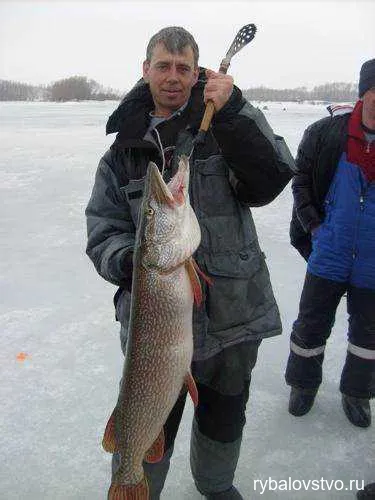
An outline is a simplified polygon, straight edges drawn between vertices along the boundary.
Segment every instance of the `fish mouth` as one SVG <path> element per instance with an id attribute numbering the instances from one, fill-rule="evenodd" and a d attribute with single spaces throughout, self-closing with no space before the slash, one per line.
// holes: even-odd
<path id="1" fill-rule="evenodd" d="M 176 205 L 182 205 L 185 203 L 188 191 L 189 181 L 189 161 L 187 155 L 180 155 L 179 159 L 177 172 L 167 185 L 174 198 Z"/>
<path id="2" fill-rule="evenodd" d="M 164 181 L 160 172 L 158 168 L 154 163 L 150 162 L 147 173 L 148 181 L 149 191 L 152 197 L 156 200 L 158 204 L 166 204 L 171 207 L 174 207 L 175 201 L 173 196 L 170 190 L 167 185 Z"/>
<path id="3" fill-rule="evenodd" d="M 184 155 L 182 155 L 179 160 L 179 165 L 178 170 L 174 176 L 168 184 L 165 183 L 157 166 L 152 162 L 150 162 L 147 174 L 147 181 L 148 191 L 151 196 L 158 204 L 167 205 L 172 208 L 183 205 L 186 199 L 189 180 L 189 163 L 188 158 Z"/>

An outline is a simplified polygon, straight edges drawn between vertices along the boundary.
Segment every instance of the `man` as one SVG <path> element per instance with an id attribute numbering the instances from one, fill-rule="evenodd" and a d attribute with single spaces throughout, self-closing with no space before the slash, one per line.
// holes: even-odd
<path id="1" fill-rule="evenodd" d="M 281 333 L 280 320 L 263 254 L 260 250 L 249 207 L 267 204 L 278 195 L 290 180 L 293 160 L 282 138 L 274 135 L 261 112 L 246 102 L 230 76 L 208 71 L 198 70 L 198 46 L 190 33 L 179 27 L 167 27 L 153 36 L 148 45 L 142 80 L 132 89 L 109 119 L 106 133 L 117 133 L 115 142 L 100 161 L 91 198 L 87 207 L 88 239 L 87 253 L 102 277 L 120 287 L 115 297 L 117 317 L 121 323 L 121 342 L 125 351 L 129 313 L 132 266 L 132 253 L 139 204 L 142 194 L 143 178 L 150 160 L 156 161 L 167 181 L 174 174 L 179 156 L 183 153 L 191 155 L 191 202 L 200 224 L 203 239 L 194 257 L 200 268 L 215 280 L 210 288 L 204 284 L 204 305 L 193 312 L 194 351 L 192 371 L 199 392 L 199 404 L 195 411 L 191 441 L 191 467 L 197 489 L 208 499 L 242 499 L 232 483 L 239 455 L 251 374 L 261 339 Z M 153 500 L 158 499 L 163 487 L 186 398 L 186 393 L 179 398 L 164 427 L 166 450 L 163 460 L 155 465 L 143 464 Z M 204 144 L 193 146 L 207 100 L 213 100 L 216 112 Z M 119 457 L 114 456 L 113 467 L 118 466 Z"/>
<path id="2" fill-rule="evenodd" d="M 300 302 L 298 318 L 294 324 L 291 336 L 291 348 L 286 370 L 286 381 L 291 387 L 289 411 L 292 415 L 299 416 L 306 414 L 312 406 L 322 379 L 322 365 L 325 346 L 335 320 L 335 312 L 342 296 L 346 293 L 349 318 L 348 350 L 345 364 L 342 371 L 340 387 L 343 408 L 350 423 L 360 427 L 368 427 L 371 423 L 370 399 L 375 395 L 375 146 L 375 58 L 362 64 L 359 83 L 359 99 L 351 113 L 325 118 L 311 125 L 306 131 L 299 148 L 296 161 L 297 173 L 293 179 L 294 209 L 291 225 L 291 242 L 308 261 L 307 272 Z"/>

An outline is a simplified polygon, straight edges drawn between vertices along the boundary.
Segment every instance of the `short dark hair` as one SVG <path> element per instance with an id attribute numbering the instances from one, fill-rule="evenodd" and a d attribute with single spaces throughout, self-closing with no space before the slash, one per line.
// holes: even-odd
<path id="1" fill-rule="evenodd" d="M 186 30 L 183 27 L 171 26 L 162 29 L 151 37 L 147 46 L 146 53 L 146 61 L 151 61 L 153 50 L 158 43 L 163 43 L 168 51 L 173 54 L 182 52 L 185 47 L 190 46 L 193 52 L 195 66 L 198 66 L 199 52 L 199 48 L 193 36 Z"/>

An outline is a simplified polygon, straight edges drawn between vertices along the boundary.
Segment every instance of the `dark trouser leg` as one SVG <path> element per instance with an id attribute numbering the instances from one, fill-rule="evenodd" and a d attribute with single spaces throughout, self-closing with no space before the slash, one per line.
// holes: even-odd
<path id="1" fill-rule="evenodd" d="M 334 323 L 336 310 L 342 296 L 347 288 L 347 284 L 325 279 L 307 273 L 300 301 L 298 318 L 294 323 L 291 338 L 291 348 L 286 370 L 285 378 L 288 385 L 304 389 L 317 389 L 322 381 L 322 367 L 325 345 L 330 334 Z"/>
<path id="2" fill-rule="evenodd" d="M 166 478 L 170 465 L 170 461 L 173 451 L 174 443 L 182 416 L 186 398 L 186 392 L 184 392 L 178 399 L 169 416 L 164 426 L 165 448 L 164 458 L 158 463 L 151 464 L 144 462 L 143 465 L 146 477 L 148 482 L 150 493 L 150 500 L 159 500 Z M 116 471 L 120 464 L 120 454 L 114 453 L 112 461 L 112 475 Z"/>
<path id="3" fill-rule="evenodd" d="M 370 289 L 358 288 L 350 286 L 348 292 L 348 311 L 349 317 L 348 350 L 345 364 L 342 373 L 340 387 L 341 392 L 349 396 L 368 399 L 375 396 L 375 291 Z"/>
<path id="4" fill-rule="evenodd" d="M 201 366 L 197 363 L 193 364 L 193 375 L 195 370 L 208 382 L 206 369 L 211 370 L 211 386 L 198 382 L 199 403 L 196 409 L 192 429 L 190 455 L 191 468 L 197 489 L 204 495 L 228 490 L 232 485 L 239 456 L 242 437 L 242 431 L 246 421 L 245 415 L 246 405 L 249 395 L 250 375 L 256 361 L 259 342 L 246 343 L 246 354 L 238 356 L 237 346 L 228 349 L 210 359 L 205 361 L 206 367 Z M 210 365 L 215 368 L 210 369 Z"/>

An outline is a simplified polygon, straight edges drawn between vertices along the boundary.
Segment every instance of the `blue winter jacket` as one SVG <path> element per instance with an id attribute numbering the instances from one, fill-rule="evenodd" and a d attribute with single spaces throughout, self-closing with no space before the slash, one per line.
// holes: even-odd
<path id="1" fill-rule="evenodd" d="M 342 282 L 347 282 L 357 287 L 375 289 L 375 183 L 367 181 L 361 169 L 356 165 L 349 162 L 344 151 L 341 156 L 337 169 L 325 200 L 325 216 L 320 226 L 313 232 L 312 241 L 313 249 L 308 261 L 308 272 L 324 278 Z"/>

